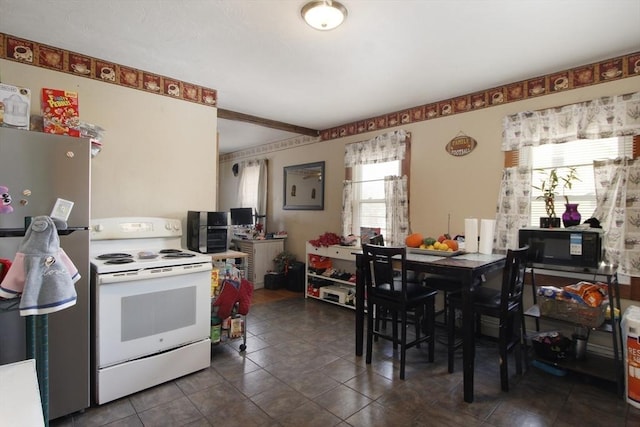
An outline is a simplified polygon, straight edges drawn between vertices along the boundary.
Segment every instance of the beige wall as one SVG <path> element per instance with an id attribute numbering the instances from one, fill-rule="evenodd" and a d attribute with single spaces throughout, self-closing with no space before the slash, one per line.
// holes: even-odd
<path id="1" fill-rule="evenodd" d="M 97 81 L 0 59 L 0 74 L 4 83 L 32 89 L 31 113 L 40 115 L 40 90 L 44 87 L 78 91 L 80 117 L 84 121 L 106 128 L 103 151 L 92 159 L 92 197 L 91 206 L 92 218 L 119 216 L 158 216 L 185 219 L 187 210 L 216 210 L 217 160 L 217 109 Z"/>
<path id="2" fill-rule="evenodd" d="M 448 216 L 450 215 L 450 234 L 462 234 L 465 217 L 494 218 L 504 157 L 500 149 L 503 116 L 518 112 L 553 107 L 593 99 L 601 96 L 614 95 L 637 91 L 640 86 L 640 76 L 617 81 L 502 105 L 482 110 L 401 126 L 412 134 L 410 196 L 410 217 L 412 231 L 434 236 L 448 231 Z M 306 145 L 270 152 L 268 144 L 258 157 L 269 159 L 269 178 L 268 231 L 286 229 L 289 235 L 285 246 L 297 256 L 304 260 L 305 242 L 327 231 L 341 233 L 341 183 L 344 177 L 343 157 L 345 144 L 369 139 L 387 130 Z M 325 211 L 282 211 L 283 166 L 317 161 L 326 161 Z M 220 162 L 220 207 L 225 210 L 234 203 L 238 179 L 231 174 L 231 166 L 243 158 L 235 158 Z M 461 132 L 476 139 L 479 146 L 471 153 L 462 157 L 451 156 L 445 150 L 445 144 Z"/>

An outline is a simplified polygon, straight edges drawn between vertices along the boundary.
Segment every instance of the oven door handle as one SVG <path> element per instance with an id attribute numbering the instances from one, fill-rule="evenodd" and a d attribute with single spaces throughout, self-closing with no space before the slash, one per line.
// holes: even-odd
<path id="1" fill-rule="evenodd" d="M 196 264 L 190 264 L 177 266 L 153 268 L 104 274 L 98 274 L 98 284 L 120 283 L 125 282 L 141 280 L 148 280 L 160 277 L 166 277 L 210 271 L 212 270 L 212 263 L 200 263 Z"/>

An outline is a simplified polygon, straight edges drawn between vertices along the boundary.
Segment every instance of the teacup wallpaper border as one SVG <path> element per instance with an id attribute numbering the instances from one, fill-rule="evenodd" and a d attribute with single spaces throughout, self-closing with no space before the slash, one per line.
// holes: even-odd
<path id="1" fill-rule="evenodd" d="M 92 79 L 160 95 L 167 96 L 212 107 L 217 107 L 217 90 L 196 85 L 176 79 L 93 57 L 12 36 L 0 32 L 0 58 Z"/>
<path id="2" fill-rule="evenodd" d="M 541 76 L 531 78 L 482 91 L 386 114 L 378 117 L 339 126 L 321 131 L 321 140 L 327 140 L 428 120 L 476 110 L 574 89 L 640 75 L 640 51 L 630 54 Z"/>
<path id="3" fill-rule="evenodd" d="M 473 93 L 393 112 L 364 120 L 345 124 L 320 131 L 320 140 L 330 140 L 395 127 L 406 124 L 439 118 L 546 95 L 640 75 L 640 51 L 633 53 L 536 77 Z M 217 91 L 212 89 L 119 64 L 110 62 L 32 41 L 0 33 L 0 58 L 88 78 L 213 107 L 217 107 Z"/>

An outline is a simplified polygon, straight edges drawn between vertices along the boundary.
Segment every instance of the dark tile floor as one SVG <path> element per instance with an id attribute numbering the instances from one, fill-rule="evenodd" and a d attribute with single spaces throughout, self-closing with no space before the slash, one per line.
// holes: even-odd
<path id="1" fill-rule="evenodd" d="M 374 347 L 374 362 L 368 367 L 363 357 L 354 356 L 354 311 L 315 300 L 306 300 L 299 294 L 282 291 L 257 290 L 247 319 L 248 335 L 246 353 L 239 353 L 240 339 L 212 347 L 212 360 L 210 368 L 115 401 L 52 421 L 53 426 L 348 426 L 640 426 L 640 411 L 618 398 L 609 383 L 600 384 L 575 376 L 556 377 L 531 367 L 521 376 L 516 376 L 511 356 L 510 392 L 500 392 L 497 354 L 493 341 L 478 341 L 476 364 L 475 401 L 469 404 L 462 401 L 461 354 L 457 358 L 456 373 L 447 374 L 446 349 L 440 342 L 436 346 L 436 362 L 427 363 L 426 348 L 408 350 L 406 381 L 398 380 L 398 360 L 389 344 L 381 340 Z"/>

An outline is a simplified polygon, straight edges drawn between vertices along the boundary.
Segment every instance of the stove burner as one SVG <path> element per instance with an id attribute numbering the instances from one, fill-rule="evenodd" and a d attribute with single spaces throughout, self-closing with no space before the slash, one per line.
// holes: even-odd
<path id="1" fill-rule="evenodd" d="M 104 263 L 106 264 L 125 264 L 134 262 L 135 261 L 131 258 L 124 257 L 122 258 L 117 258 L 109 259 L 109 260 Z"/>
<path id="2" fill-rule="evenodd" d="M 179 249 L 163 249 L 159 251 L 159 253 L 164 254 L 169 254 L 180 253 L 183 251 Z"/>
<path id="3" fill-rule="evenodd" d="M 108 253 L 106 254 L 99 255 L 95 258 L 101 260 L 110 260 L 123 259 L 132 258 L 132 254 L 122 253 Z"/>
<path id="4" fill-rule="evenodd" d="M 195 257 L 196 255 L 194 254 L 182 252 L 170 252 L 163 256 L 163 258 L 184 258 Z"/>

